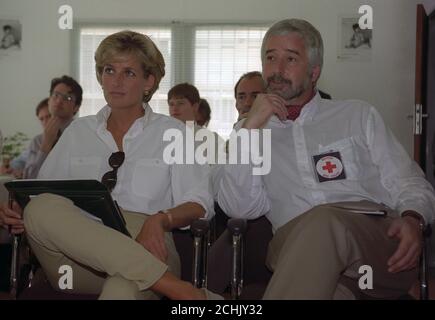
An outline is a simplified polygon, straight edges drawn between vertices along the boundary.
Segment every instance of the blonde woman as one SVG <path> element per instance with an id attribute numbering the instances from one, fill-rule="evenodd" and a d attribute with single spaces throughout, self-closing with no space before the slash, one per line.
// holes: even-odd
<path id="1" fill-rule="evenodd" d="M 71 265 L 74 272 L 74 293 L 100 293 L 100 299 L 149 299 L 165 296 L 171 299 L 205 299 L 213 294 L 195 288 L 189 283 L 179 279 L 180 263 L 170 231 L 175 228 L 185 227 L 198 218 L 210 218 L 213 214 L 213 200 L 208 185 L 208 167 L 196 165 L 168 165 L 163 159 L 163 135 L 165 130 L 175 128 L 183 130 L 181 123 L 169 117 L 154 113 L 148 104 L 165 72 L 163 57 L 151 39 L 141 34 L 130 31 L 123 31 L 109 36 L 102 41 L 95 54 L 97 78 L 102 87 L 107 105 L 94 116 L 80 118 L 72 123 L 63 134 L 41 169 L 39 179 L 64 179 L 91 178 L 102 180 L 122 209 L 127 222 L 127 227 L 133 238 L 128 237 L 88 218 L 67 199 L 51 194 L 44 194 L 33 199 L 24 210 L 24 226 L 31 245 L 53 287 L 58 289 L 59 265 Z M 18 232 L 24 229 L 16 207 L 13 212 L 4 206 L 0 215 L 4 223 L 13 225 Z"/>

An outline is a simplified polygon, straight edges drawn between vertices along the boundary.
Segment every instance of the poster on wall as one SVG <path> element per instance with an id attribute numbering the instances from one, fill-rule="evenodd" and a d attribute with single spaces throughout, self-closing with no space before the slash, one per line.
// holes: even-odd
<path id="1" fill-rule="evenodd" d="M 19 20 L 7 19 L 0 18 L 0 57 L 3 56 L 15 55 L 17 52 L 21 51 L 22 29 L 22 26 Z"/>
<path id="2" fill-rule="evenodd" d="M 371 61 L 372 51 L 372 42 L 373 30 L 369 29 L 362 29 L 359 24 L 359 16 L 339 16 L 338 53 L 337 57 L 339 61 Z"/>

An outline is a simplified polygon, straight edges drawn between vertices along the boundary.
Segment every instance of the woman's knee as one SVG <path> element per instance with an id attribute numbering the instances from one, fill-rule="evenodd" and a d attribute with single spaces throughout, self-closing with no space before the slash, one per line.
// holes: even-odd
<path id="1" fill-rule="evenodd" d="M 54 218 L 58 215 L 60 210 L 56 210 L 59 206 L 72 205 L 72 201 L 66 198 L 53 194 L 45 193 L 32 198 L 24 209 L 23 217 L 25 226 L 27 232 L 35 230 L 39 226 L 52 222 Z"/>

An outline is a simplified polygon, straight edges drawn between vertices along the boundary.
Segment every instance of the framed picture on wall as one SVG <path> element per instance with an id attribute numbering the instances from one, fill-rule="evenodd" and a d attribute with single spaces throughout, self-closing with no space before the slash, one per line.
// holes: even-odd
<path id="1" fill-rule="evenodd" d="M 339 61 L 371 61 L 372 49 L 373 51 L 372 44 L 373 30 L 369 29 L 362 29 L 359 24 L 359 16 L 340 16 L 338 24 L 338 52 L 337 57 Z"/>
<path id="2" fill-rule="evenodd" d="M 22 31 L 22 26 L 19 20 L 7 19 L 0 18 L 0 54 L 3 55 L 6 53 L 12 53 L 16 51 L 21 51 Z"/>

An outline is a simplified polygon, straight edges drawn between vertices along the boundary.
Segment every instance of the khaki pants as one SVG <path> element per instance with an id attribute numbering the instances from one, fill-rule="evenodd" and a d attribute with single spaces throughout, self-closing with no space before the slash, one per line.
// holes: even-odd
<path id="1" fill-rule="evenodd" d="M 83 215 L 73 202 L 65 198 L 51 194 L 42 194 L 32 199 L 24 210 L 24 222 L 30 245 L 46 274 L 50 283 L 55 290 L 62 291 L 59 287 L 59 280 L 62 275 L 59 271 L 59 267 L 63 265 L 71 266 L 73 273 L 73 290 L 63 289 L 68 292 L 75 293 L 100 294 L 100 299 L 156 299 L 160 297 L 148 290 L 167 270 L 168 266 L 155 257 L 134 240 L 147 216 L 143 214 L 130 212 L 124 212 L 127 228 L 132 236 L 131 238 Z M 171 233 L 166 233 L 165 238 L 168 251 L 168 259 L 169 270 L 179 277 L 180 271 L 180 262 Z"/>
<path id="2" fill-rule="evenodd" d="M 392 221 L 392 217 L 379 217 L 353 213 L 326 205 L 322 205 L 314 208 L 289 222 L 278 230 L 269 244 L 267 263 L 269 268 L 274 272 L 264 295 L 264 299 L 338 299 L 361 298 L 360 294 L 374 298 L 394 299 L 406 293 L 417 278 L 417 269 L 396 274 L 392 274 L 388 272 L 387 262 L 397 248 L 398 240 L 387 237 L 387 231 Z M 360 290 L 358 283 L 361 275 L 358 270 L 363 264 L 371 267 L 373 271 L 373 289 Z"/>

